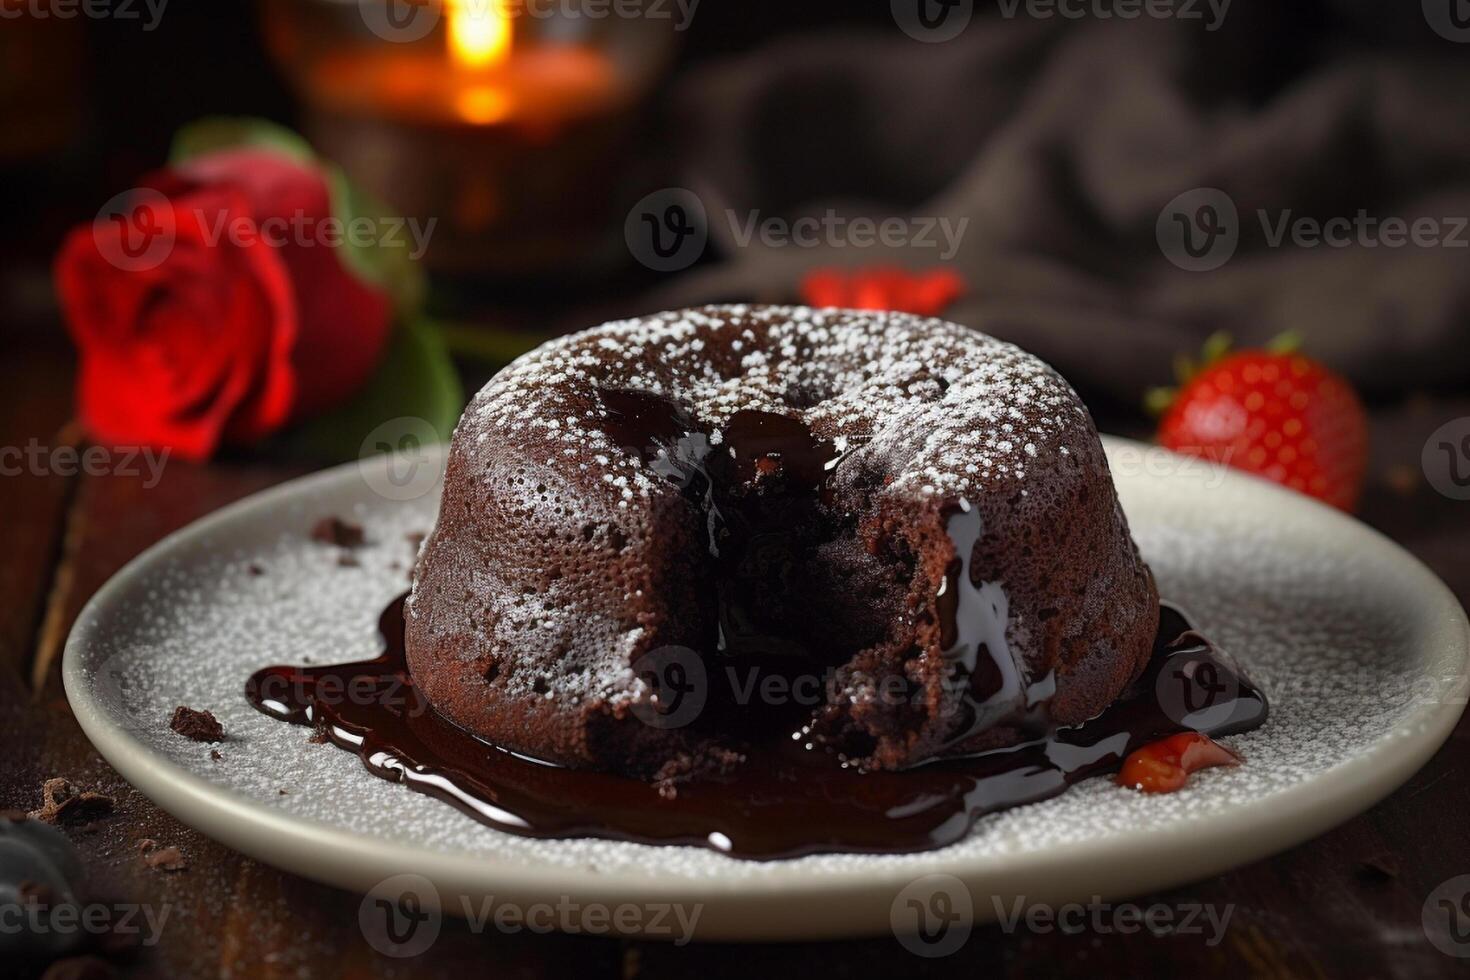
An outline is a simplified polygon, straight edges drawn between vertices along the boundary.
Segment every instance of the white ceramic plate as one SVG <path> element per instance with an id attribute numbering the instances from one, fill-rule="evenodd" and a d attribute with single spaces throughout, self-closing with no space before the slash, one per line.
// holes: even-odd
<path id="1" fill-rule="evenodd" d="M 1145 796 L 1095 778 L 1050 801 L 986 817 L 964 841 L 935 852 L 893 856 L 836 855 L 747 863 L 708 851 L 591 840 L 537 840 L 496 833 L 439 802 L 370 776 L 352 755 L 254 711 L 240 693 L 247 675 L 266 664 L 354 660 L 376 652 L 376 614 L 406 583 L 411 533 L 431 527 L 438 489 L 383 456 L 298 480 L 231 506 L 161 541 L 121 571 L 83 610 L 65 650 L 67 695 L 87 736 L 120 773 L 166 810 L 231 847 L 289 871 L 365 893 L 395 874 L 422 875 L 450 912 L 492 895 L 497 903 L 678 904 L 700 908 L 696 936 L 705 939 L 824 938 L 883 933 L 906 906 L 896 896 L 919 877 L 943 873 L 964 883 L 979 921 L 1023 896 L 1030 903 L 1117 899 L 1206 877 L 1305 840 L 1367 808 L 1408 779 L 1447 737 L 1465 704 L 1470 629 L 1456 599 L 1425 567 L 1382 536 L 1336 511 L 1256 479 L 1112 439 L 1108 447 L 1125 510 L 1164 593 L 1241 660 L 1272 700 L 1272 718 L 1261 730 L 1228 739 L 1248 760 L 1241 768 L 1206 770 L 1174 796 Z M 370 538 L 359 567 L 338 566 L 336 549 L 309 540 L 311 524 L 329 514 L 363 522 Z M 177 704 L 213 710 L 230 734 L 218 761 L 166 725 Z"/>

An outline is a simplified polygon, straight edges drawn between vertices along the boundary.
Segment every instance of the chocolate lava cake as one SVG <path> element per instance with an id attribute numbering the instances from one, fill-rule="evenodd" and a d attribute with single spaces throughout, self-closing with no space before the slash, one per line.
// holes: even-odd
<path id="1" fill-rule="evenodd" d="M 672 312 L 614 323 L 550 342 L 507 367 L 472 401 L 453 436 L 438 524 L 422 546 L 406 616 L 407 658 L 413 678 L 439 713 L 497 746 L 551 762 L 664 780 L 737 764 L 755 741 L 784 739 L 863 768 L 893 769 L 1016 742 L 1050 726 L 1080 723 L 1115 700 L 1145 667 L 1160 620 L 1156 587 L 1131 538 L 1092 419 L 1070 386 L 1046 364 L 1016 347 L 959 325 L 902 314 L 764 306 L 722 306 Z M 696 687 L 702 707 L 692 719 L 659 723 L 672 701 L 658 679 L 676 662 L 679 695 Z"/>

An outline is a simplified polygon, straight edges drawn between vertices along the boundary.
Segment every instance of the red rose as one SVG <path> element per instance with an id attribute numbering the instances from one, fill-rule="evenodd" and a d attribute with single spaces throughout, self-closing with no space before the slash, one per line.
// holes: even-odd
<path id="1" fill-rule="evenodd" d="M 367 381 L 379 362 L 394 315 L 390 294 L 356 276 L 345 266 L 341 238 L 333 232 L 330 187 L 321 169 L 268 149 L 237 149 L 206 154 L 149 178 L 118 214 L 103 213 L 94 224 L 73 229 L 57 258 L 56 277 L 62 305 L 81 356 L 78 396 L 80 418 L 93 438 L 103 443 L 166 447 L 187 458 L 206 459 L 223 443 L 247 443 L 337 404 Z"/>

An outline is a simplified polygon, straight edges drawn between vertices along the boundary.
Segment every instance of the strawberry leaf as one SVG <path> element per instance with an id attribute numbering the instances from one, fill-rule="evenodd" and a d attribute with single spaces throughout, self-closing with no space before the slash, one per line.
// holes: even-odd
<path id="1" fill-rule="evenodd" d="M 1268 353 L 1279 354 L 1292 354 L 1298 352 L 1302 346 L 1303 338 L 1297 331 L 1289 330 L 1278 335 L 1266 344 L 1265 349 Z"/>
<path id="2" fill-rule="evenodd" d="M 1216 331 L 1207 338 L 1202 349 L 1202 366 L 1208 366 L 1220 360 L 1230 352 L 1233 345 L 1233 339 L 1230 333 L 1225 331 Z"/>
<path id="3" fill-rule="evenodd" d="M 1145 410 L 1154 417 L 1161 417 L 1166 413 L 1177 397 L 1179 389 L 1175 387 L 1153 387 L 1146 390 L 1144 400 Z"/>
<path id="4" fill-rule="evenodd" d="M 1173 356 L 1173 372 L 1178 386 L 1182 387 L 1188 384 L 1198 372 L 1200 366 L 1190 355 L 1178 353 Z"/>

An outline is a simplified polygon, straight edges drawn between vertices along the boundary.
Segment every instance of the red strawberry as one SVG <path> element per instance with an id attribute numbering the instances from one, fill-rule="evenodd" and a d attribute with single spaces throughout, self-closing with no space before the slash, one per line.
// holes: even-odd
<path id="1" fill-rule="evenodd" d="M 1206 354 L 1215 353 L 1199 371 L 1185 364 L 1181 388 L 1173 395 L 1161 420 L 1157 442 L 1170 449 L 1238 467 L 1351 511 L 1359 496 L 1367 463 L 1367 423 L 1363 408 L 1349 383 L 1320 364 L 1278 343 L 1270 349 L 1222 354 L 1228 339 L 1212 338 Z M 1157 406 L 1170 392 L 1153 392 L 1149 399 Z"/>

